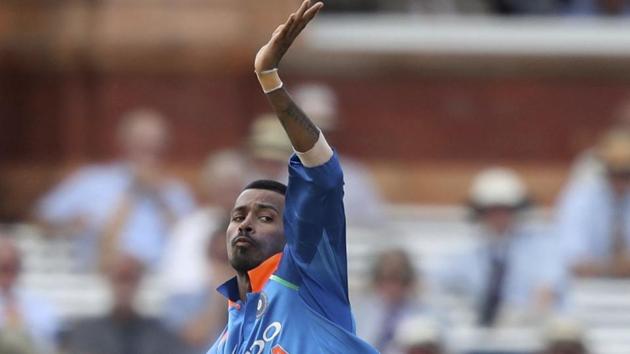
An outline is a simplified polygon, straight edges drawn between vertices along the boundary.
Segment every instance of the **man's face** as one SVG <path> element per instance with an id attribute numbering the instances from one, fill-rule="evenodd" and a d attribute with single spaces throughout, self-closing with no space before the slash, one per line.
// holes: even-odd
<path id="1" fill-rule="evenodd" d="M 378 292 L 389 305 L 398 305 L 404 302 L 411 294 L 415 287 L 415 281 L 413 271 L 405 253 L 398 251 L 394 251 L 383 254 L 375 271 L 375 287 Z"/>
<path id="2" fill-rule="evenodd" d="M 160 119 L 150 116 L 139 118 L 130 123 L 121 134 L 121 143 L 126 159 L 133 163 L 143 165 L 154 165 L 159 163 L 162 159 L 166 151 L 168 144 L 168 133 L 166 125 Z"/>
<path id="3" fill-rule="evenodd" d="M 281 251 L 285 243 L 282 217 L 284 208 L 284 196 L 272 191 L 257 189 L 249 189 L 242 192 L 237 199 L 231 214 L 231 219 L 226 236 L 228 257 L 231 265 L 237 272 L 245 272 L 251 270 L 270 257 Z"/>
<path id="4" fill-rule="evenodd" d="M 513 208 L 499 206 L 496 206 L 487 208 L 481 212 L 480 216 L 480 220 L 486 227 L 500 235 L 504 234 L 512 228 L 516 221 L 516 213 Z"/>

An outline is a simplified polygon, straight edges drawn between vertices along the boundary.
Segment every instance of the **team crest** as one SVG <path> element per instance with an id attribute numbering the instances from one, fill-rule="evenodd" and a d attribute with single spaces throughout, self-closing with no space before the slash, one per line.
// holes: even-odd
<path id="1" fill-rule="evenodd" d="M 261 291 L 257 306 L 256 317 L 257 319 L 263 316 L 268 306 L 268 299 L 265 293 Z"/>
<path id="2" fill-rule="evenodd" d="M 272 354 L 290 354 L 285 350 L 278 344 L 272 348 Z"/>

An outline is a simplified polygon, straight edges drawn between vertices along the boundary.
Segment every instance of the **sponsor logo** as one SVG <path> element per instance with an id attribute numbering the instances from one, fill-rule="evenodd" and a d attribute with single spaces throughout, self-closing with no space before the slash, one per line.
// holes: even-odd
<path id="1" fill-rule="evenodd" d="M 274 340 L 280 333 L 282 329 L 282 325 L 278 322 L 273 322 L 265 329 L 262 335 L 262 339 L 256 340 L 245 354 L 262 354 L 267 344 Z"/>

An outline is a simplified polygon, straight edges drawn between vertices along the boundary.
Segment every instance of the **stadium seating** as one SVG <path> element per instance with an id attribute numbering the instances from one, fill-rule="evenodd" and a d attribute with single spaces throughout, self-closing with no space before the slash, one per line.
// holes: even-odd
<path id="1" fill-rule="evenodd" d="M 369 271 L 376 252 L 383 249 L 401 247 L 410 252 L 417 267 L 425 273 L 431 272 L 435 264 L 470 244 L 471 240 L 466 236 L 469 225 L 466 221 L 466 211 L 459 207 L 439 207 L 400 206 L 388 209 L 390 223 L 376 228 L 350 227 L 348 231 L 349 277 L 351 292 L 359 291 L 369 286 Z M 68 240 L 50 240 L 42 238 L 34 227 L 23 225 L 17 229 L 19 243 L 25 254 L 23 284 L 52 299 L 58 307 L 61 315 L 67 318 L 74 318 L 102 313 L 108 308 L 109 298 L 106 280 L 96 274 L 75 269 L 72 260 L 72 247 Z M 596 354 L 630 354 L 630 281 L 596 280 L 584 280 L 570 284 L 567 306 L 571 314 L 583 322 L 587 329 L 587 340 Z M 474 312 L 470 305 L 453 296 L 430 299 L 444 314 L 452 329 L 448 335 L 450 345 L 455 352 L 496 353 L 528 353 L 541 347 L 540 325 L 518 325 L 502 327 L 491 330 L 475 327 L 474 322 Z M 156 274 L 150 274 L 143 283 L 140 298 L 141 309 L 150 314 L 158 314 L 163 298 L 163 293 L 159 278 Z M 538 218 L 543 218 L 546 211 L 539 211 L 533 214 Z"/>

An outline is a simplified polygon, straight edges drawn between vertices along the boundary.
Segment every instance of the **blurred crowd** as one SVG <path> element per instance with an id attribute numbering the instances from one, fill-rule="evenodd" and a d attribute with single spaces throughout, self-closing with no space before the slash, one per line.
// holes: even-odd
<path id="1" fill-rule="evenodd" d="M 212 153 L 200 170 L 201 195 L 196 199 L 186 184 L 168 173 L 163 159 L 170 143 L 167 119 L 152 109 L 138 109 L 122 117 L 117 134 L 120 155 L 114 161 L 82 167 L 40 198 L 32 213 L 44 236 L 65 239 L 73 245 L 73 272 L 99 274 L 106 280 L 112 297 L 109 310 L 99 316 L 86 318 L 61 318 L 52 303 L 20 283 L 23 255 L 10 228 L 0 236 L 0 353 L 157 354 L 204 353 L 226 322 L 226 305 L 213 289 L 233 274 L 226 256 L 225 231 L 235 197 L 246 183 L 263 177 L 287 181 L 286 161 L 293 151 L 277 119 L 269 113 L 254 119 L 247 141 L 231 149 Z M 366 288 L 352 296 L 358 333 L 385 354 L 447 353 L 448 319 L 431 299 L 454 295 L 464 299 L 475 314 L 473 324 L 486 329 L 513 323 L 534 323 L 544 327 L 545 354 L 588 354 L 581 324 L 571 317 L 571 308 L 566 299 L 567 283 L 576 278 L 630 278 L 630 102 L 621 105 L 614 124 L 594 146 L 579 155 L 549 221 L 534 220 L 530 215 L 535 203 L 523 178 L 509 168 L 499 166 L 481 170 L 471 183 L 467 205 L 470 246 L 430 271 L 418 268 L 407 249 L 376 250 Z M 365 165 L 340 151 L 346 186 L 345 198 L 348 224 L 370 228 L 388 221 L 381 195 Z M 333 142 L 340 122 L 335 93 L 323 84 L 306 84 L 294 90 L 295 99 Z M 148 316 L 137 308 L 138 288 L 145 274 L 159 274 L 166 297 L 159 314 Z"/>
<path id="2" fill-rule="evenodd" d="M 325 1 L 326 5 L 325 11 L 334 12 L 408 12 L 422 14 L 466 14 L 489 15 L 556 15 L 579 16 L 624 16 L 630 13 L 630 3 L 626 0 L 332 0 Z"/>

